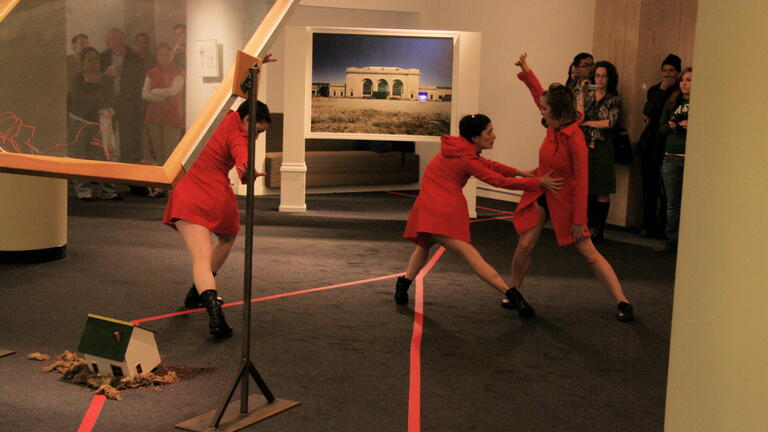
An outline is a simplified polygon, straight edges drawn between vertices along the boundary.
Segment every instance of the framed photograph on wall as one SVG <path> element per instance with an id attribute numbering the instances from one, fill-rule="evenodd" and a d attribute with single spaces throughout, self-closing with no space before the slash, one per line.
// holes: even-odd
<path id="1" fill-rule="evenodd" d="M 453 90 L 456 74 L 458 32 L 450 32 L 333 28 L 311 28 L 311 56 L 310 111 L 307 138 L 377 139 L 396 140 L 438 140 L 441 135 L 449 133 L 454 118 L 453 103 L 457 96 Z"/>

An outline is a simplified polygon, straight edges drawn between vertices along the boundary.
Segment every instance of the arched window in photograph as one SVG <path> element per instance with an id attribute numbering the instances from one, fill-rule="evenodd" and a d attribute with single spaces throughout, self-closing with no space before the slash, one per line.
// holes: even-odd
<path id="1" fill-rule="evenodd" d="M 389 85 L 387 81 L 383 79 L 379 79 L 377 87 L 377 91 L 380 93 L 387 93 L 388 91 L 388 87 Z"/>
<path id="2" fill-rule="evenodd" d="M 373 84 L 371 80 L 369 79 L 364 79 L 363 82 L 363 92 L 362 90 L 363 95 L 371 95 L 372 93 L 372 88 Z"/>
<path id="3" fill-rule="evenodd" d="M 392 95 L 395 96 L 402 96 L 403 92 L 403 88 L 404 86 L 401 80 L 396 80 L 393 82 L 393 86 Z"/>

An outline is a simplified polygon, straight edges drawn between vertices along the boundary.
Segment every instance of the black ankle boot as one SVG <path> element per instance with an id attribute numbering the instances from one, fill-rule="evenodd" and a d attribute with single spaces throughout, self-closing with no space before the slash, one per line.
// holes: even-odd
<path id="1" fill-rule="evenodd" d="M 634 314 L 632 305 L 626 302 L 618 302 L 618 313 L 617 317 L 619 321 L 625 322 L 634 320 Z"/>
<path id="2" fill-rule="evenodd" d="M 197 291 L 195 284 L 193 283 L 190 289 L 186 295 L 184 302 L 185 306 L 189 308 L 195 308 L 204 306 L 201 299 L 200 295 Z M 218 302 L 223 303 L 222 297 L 218 297 Z M 212 272 L 214 278 L 217 274 L 216 272 Z"/>
<path id="3" fill-rule="evenodd" d="M 201 300 L 209 315 L 209 326 L 210 334 L 217 338 L 224 338 L 232 336 L 233 331 L 228 325 L 225 319 L 221 306 L 221 304 L 218 299 L 216 290 L 207 290 L 199 295 Z"/>
<path id="4" fill-rule="evenodd" d="M 407 304 L 409 299 L 408 290 L 412 282 L 412 281 L 408 279 L 403 276 L 398 277 L 396 284 L 394 298 L 397 304 Z"/>
<path id="5" fill-rule="evenodd" d="M 508 289 L 505 295 L 508 302 L 502 301 L 502 307 L 513 309 L 517 310 L 520 317 L 523 318 L 529 318 L 535 316 L 535 312 L 533 308 L 526 302 L 522 295 L 515 287 Z"/>

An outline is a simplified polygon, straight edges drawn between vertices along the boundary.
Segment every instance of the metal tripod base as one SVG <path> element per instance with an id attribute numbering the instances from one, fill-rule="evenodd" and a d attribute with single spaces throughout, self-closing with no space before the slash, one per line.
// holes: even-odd
<path id="1" fill-rule="evenodd" d="M 293 407 L 299 405 L 299 402 L 281 399 L 275 399 L 273 403 L 268 403 L 265 397 L 261 395 L 251 395 L 248 399 L 248 405 L 254 409 L 244 416 L 239 413 L 239 408 L 242 401 L 234 401 L 228 405 L 219 425 L 217 429 L 211 429 L 211 425 L 212 421 L 217 414 L 218 409 L 215 409 L 203 414 L 175 425 L 176 428 L 184 430 L 198 432 L 207 431 L 228 432 L 240 430 L 246 427 Z"/>

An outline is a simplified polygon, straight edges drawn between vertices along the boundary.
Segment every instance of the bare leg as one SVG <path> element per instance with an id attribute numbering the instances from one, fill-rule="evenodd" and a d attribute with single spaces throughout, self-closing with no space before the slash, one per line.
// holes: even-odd
<path id="1" fill-rule="evenodd" d="M 213 247 L 211 262 L 211 269 L 214 273 L 218 272 L 228 258 L 234 244 L 237 234 L 216 234 L 217 240 Z"/>
<path id="2" fill-rule="evenodd" d="M 575 247 L 584 257 L 595 275 L 598 279 L 610 292 L 618 302 L 629 302 L 624 294 L 617 276 L 611 265 L 597 250 L 590 239 L 588 238 L 576 243 Z"/>
<path id="3" fill-rule="evenodd" d="M 216 286 L 211 267 L 212 261 L 212 255 L 211 234 L 209 230 L 203 226 L 182 220 L 178 220 L 175 225 L 183 238 L 192 259 L 193 280 L 199 294 L 208 290 L 216 290 Z"/>
<path id="4" fill-rule="evenodd" d="M 464 260 L 481 279 L 502 293 L 506 293 L 509 287 L 494 268 L 487 263 L 476 249 L 469 243 L 439 235 L 432 234 L 433 239 Z"/>
<path id="5" fill-rule="evenodd" d="M 413 280 L 426 262 L 430 251 L 435 242 L 429 237 L 425 242 L 425 246 L 418 245 L 417 244 L 409 260 L 405 275 L 406 279 Z"/>
<path id="6" fill-rule="evenodd" d="M 539 221 L 537 225 L 520 235 L 516 249 L 513 257 L 512 266 L 512 273 L 511 278 L 513 286 L 519 289 L 522 285 L 525 278 L 530 267 L 531 261 L 531 256 L 546 222 L 546 214 L 544 209 L 539 206 Z"/>

